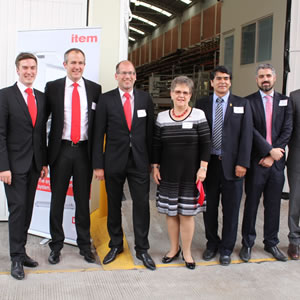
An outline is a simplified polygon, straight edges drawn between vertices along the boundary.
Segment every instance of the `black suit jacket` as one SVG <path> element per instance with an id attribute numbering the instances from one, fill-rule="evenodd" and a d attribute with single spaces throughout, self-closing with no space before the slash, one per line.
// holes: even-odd
<path id="1" fill-rule="evenodd" d="M 262 98 L 259 91 L 258 91 L 246 97 L 248 99 L 251 106 L 253 117 L 254 132 L 253 135 L 253 148 L 251 156 L 254 161 L 258 163 L 260 159 L 268 155 L 271 149 L 280 147 L 284 150 L 291 136 L 292 130 L 292 108 L 291 103 L 288 99 L 288 97 L 278 93 L 274 91 L 273 103 L 272 126 L 272 146 L 266 140 L 266 125 L 265 114 L 263 105 Z M 285 163 L 285 156 L 279 161 L 274 161 L 275 165 L 280 169 L 284 169 Z M 287 99 L 286 105 L 282 105 L 286 101 L 279 101 Z"/>
<path id="2" fill-rule="evenodd" d="M 0 90 L 0 171 L 10 170 L 14 173 L 18 173 L 20 174 L 28 172 L 31 166 L 33 157 L 37 170 L 40 171 L 42 167 L 47 165 L 46 152 L 46 106 L 44 94 L 34 88 L 34 93 L 37 105 L 37 117 L 35 127 L 33 127 L 31 118 L 26 103 L 16 83 L 15 85 Z"/>
<path id="3" fill-rule="evenodd" d="M 111 174 L 122 172 L 125 170 L 131 145 L 132 153 L 135 164 L 139 171 L 146 172 L 149 170 L 150 158 L 152 139 L 154 118 L 153 113 L 153 104 L 150 95 L 146 92 L 134 89 L 134 109 L 131 132 L 129 130 L 126 121 L 120 94 L 118 88 L 105 93 L 100 96 L 96 111 L 93 144 L 93 169 L 105 169 L 106 175 L 108 172 Z M 105 155 L 103 150 L 104 134 L 106 134 Z"/>
<path id="4" fill-rule="evenodd" d="M 225 178 L 228 180 L 234 180 L 241 179 L 235 176 L 235 167 L 238 165 L 249 168 L 250 164 L 250 158 L 252 142 L 253 131 L 252 116 L 250 106 L 247 100 L 243 98 L 230 94 L 227 107 L 224 118 L 222 138 L 222 164 Z M 213 109 L 213 96 L 208 97 L 197 100 L 196 107 L 202 109 L 205 113 L 210 129 L 212 135 L 213 115 L 212 117 Z M 243 113 L 237 113 L 234 111 L 235 107 L 243 107 Z"/>
<path id="5" fill-rule="evenodd" d="M 51 113 L 51 127 L 48 139 L 48 162 L 51 166 L 55 161 L 59 153 L 62 137 L 64 125 L 64 104 L 65 84 L 66 78 L 61 78 L 46 84 L 45 91 L 47 106 L 47 111 L 48 117 Z M 88 106 L 88 143 L 89 155 L 91 159 L 93 127 L 94 112 L 99 96 L 101 93 L 101 86 L 91 81 L 87 80 L 83 78 L 85 85 L 86 92 L 87 96 Z"/>

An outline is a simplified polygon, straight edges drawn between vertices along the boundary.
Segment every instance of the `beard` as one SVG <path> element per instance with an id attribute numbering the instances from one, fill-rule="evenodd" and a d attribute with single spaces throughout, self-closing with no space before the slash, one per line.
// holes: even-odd
<path id="1" fill-rule="evenodd" d="M 259 89 L 264 92 L 267 92 L 273 89 L 274 85 L 270 85 L 272 84 L 269 82 L 265 82 L 261 83 L 261 85 L 258 85 Z M 268 85 L 263 85 L 266 84 Z"/>

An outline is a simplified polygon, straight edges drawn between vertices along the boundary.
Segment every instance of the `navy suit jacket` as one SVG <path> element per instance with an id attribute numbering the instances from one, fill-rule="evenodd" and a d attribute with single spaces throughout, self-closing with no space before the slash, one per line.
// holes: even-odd
<path id="1" fill-rule="evenodd" d="M 34 88 L 34 93 L 37 105 L 37 117 L 35 127 L 33 127 L 31 118 L 25 101 L 16 83 L 15 85 L 0 90 L 0 171 L 10 170 L 14 173 L 27 173 L 31 167 L 33 156 L 37 170 L 40 171 L 42 167 L 47 165 L 46 152 L 46 106 L 44 94 Z"/>
<path id="2" fill-rule="evenodd" d="M 101 95 L 98 102 L 95 117 L 95 123 L 93 143 L 93 169 L 105 169 L 106 174 L 113 174 L 125 171 L 131 146 L 132 153 L 136 168 L 142 172 L 149 172 L 150 159 L 154 120 L 153 103 L 149 93 L 140 90 L 134 89 L 134 111 L 132 121 L 132 127 L 130 132 L 127 125 L 119 91 L 118 88 Z M 103 149 L 104 136 L 106 134 L 105 152 Z"/>
<path id="3" fill-rule="evenodd" d="M 247 100 L 243 98 L 230 94 L 227 107 L 224 117 L 222 139 L 222 164 L 224 175 L 227 180 L 239 180 L 241 179 L 235 176 L 235 167 L 238 165 L 248 168 L 250 167 L 250 156 L 251 152 L 253 131 L 252 116 L 250 106 Z M 213 96 L 211 96 L 197 100 L 196 107 L 204 111 L 209 125 L 211 134 L 212 134 L 213 118 L 212 114 L 213 112 Z M 236 113 L 239 111 L 234 108 L 237 107 L 243 107 L 243 109 L 238 109 L 243 111 L 243 113 Z"/>
<path id="4" fill-rule="evenodd" d="M 65 85 L 66 77 L 46 83 L 45 91 L 47 106 L 47 111 L 48 117 L 51 113 L 51 126 L 49 135 L 48 146 L 48 162 L 51 166 L 55 161 L 59 153 L 60 149 L 64 125 L 64 103 Z M 87 80 L 83 78 L 85 85 L 86 92 L 87 96 L 88 106 L 88 141 L 89 157 L 91 158 L 93 128 L 94 113 L 96 104 L 101 93 L 101 86 L 94 82 Z"/>
<path id="5" fill-rule="evenodd" d="M 271 149 L 280 147 L 284 150 L 291 136 L 293 124 L 292 117 L 292 106 L 290 101 L 287 96 L 274 92 L 273 102 L 272 125 L 272 145 L 269 144 L 266 139 L 266 124 L 264 108 L 261 95 L 259 91 L 258 91 L 246 97 L 249 101 L 252 110 L 254 130 L 253 135 L 253 147 L 251 156 L 254 161 L 258 163 L 261 158 L 268 156 Z M 275 166 L 279 169 L 284 169 L 285 165 L 285 156 L 279 161 L 275 161 Z M 287 100 L 287 103 L 280 100 Z"/>

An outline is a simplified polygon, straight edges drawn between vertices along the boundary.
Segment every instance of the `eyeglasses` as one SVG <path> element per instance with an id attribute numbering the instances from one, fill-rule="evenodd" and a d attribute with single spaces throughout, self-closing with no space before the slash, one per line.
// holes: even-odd
<path id="1" fill-rule="evenodd" d="M 180 96 L 181 94 L 185 97 L 188 97 L 186 96 L 190 95 L 190 93 L 186 91 L 182 91 L 184 92 L 177 90 L 174 91 L 174 92 L 176 96 Z"/>
<path id="2" fill-rule="evenodd" d="M 136 74 L 136 72 L 128 71 L 130 72 L 122 71 L 124 72 L 119 72 L 117 73 L 123 76 L 127 76 L 126 75 L 132 76 Z"/>

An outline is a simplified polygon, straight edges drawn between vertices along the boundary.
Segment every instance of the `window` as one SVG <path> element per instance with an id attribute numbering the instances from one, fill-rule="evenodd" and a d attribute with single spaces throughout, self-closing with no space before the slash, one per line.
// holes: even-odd
<path id="1" fill-rule="evenodd" d="M 231 36 L 225 37 L 224 40 L 224 64 L 228 69 L 231 73 L 232 72 L 233 64 L 233 55 L 234 41 L 234 37 L 232 34 Z"/>
<path id="2" fill-rule="evenodd" d="M 271 16 L 266 18 L 259 20 L 257 22 L 247 25 L 242 28 L 242 34 L 241 57 L 241 65 L 270 60 L 272 55 L 272 37 L 273 21 L 273 17 Z"/>

